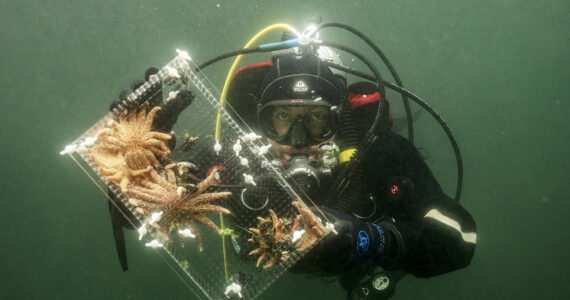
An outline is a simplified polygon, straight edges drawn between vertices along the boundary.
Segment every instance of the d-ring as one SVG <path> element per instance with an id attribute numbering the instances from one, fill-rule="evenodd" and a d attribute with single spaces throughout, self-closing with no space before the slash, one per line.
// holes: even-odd
<path id="1" fill-rule="evenodd" d="M 268 195 L 267 197 L 266 195 L 266 200 L 264 204 L 261 207 L 255 208 L 248 205 L 246 203 L 244 199 L 244 194 L 247 189 L 248 188 L 244 188 L 241 192 L 241 194 L 240 198 L 243 205 L 247 208 L 251 210 L 257 211 L 260 210 L 264 209 L 267 205 L 269 201 Z"/>

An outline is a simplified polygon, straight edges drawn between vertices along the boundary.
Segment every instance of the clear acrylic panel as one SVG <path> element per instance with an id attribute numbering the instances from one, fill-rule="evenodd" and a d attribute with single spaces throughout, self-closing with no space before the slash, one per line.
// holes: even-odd
<path id="1" fill-rule="evenodd" d="M 327 233 L 320 219 L 305 204 L 309 199 L 302 199 L 281 175 L 280 166 L 273 163 L 266 141 L 248 128 L 239 115 L 228 106 L 220 106 L 218 94 L 205 77 L 200 73 L 185 52 L 180 51 L 179 55 L 153 76 L 62 152 L 71 156 L 106 196 L 107 188 L 113 192 L 108 198 L 123 212 L 125 218 L 136 228 L 142 244 L 169 258 L 167 262 L 177 265 L 177 271 L 199 298 L 210 299 L 242 298 L 254 299 L 298 260 Z M 216 122 L 221 125 L 216 136 Z"/>

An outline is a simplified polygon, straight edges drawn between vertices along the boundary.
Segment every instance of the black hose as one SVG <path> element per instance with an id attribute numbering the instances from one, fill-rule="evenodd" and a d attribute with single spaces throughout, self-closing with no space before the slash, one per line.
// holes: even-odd
<path id="1" fill-rule="evenodd" d="M 385 81 L 384 85 L 390 89 L 407 96 L 427 111 L 440 125 L 448 137 L 455 153 L 458 173 L 457 184 L 455 199 L 456 201 L 460 200 L 462 190 L 463 170 L 462 157 L 456 140 L 453 134 L 439 113 L 434 110 L 429 104 L 411 92 L 393 83 Z M 327 65 L 332 68 L 372 81 L 377 80 L 374 76 L 349 68 L 336 64 L 328 62 Z"/>
<path id="2" fill-rule="evenodd" d="M 452 145 L 456 157 L 457 169 L 458 173 L 457 184 L 455 199 L 457 201 L 459 201 L 461 196 L 463 176 L 463 167 L 461 154 L 456 140 L 452 132 L 445 121 L 428 103 L 424 101 L 420 98 L 409 91 L 390 82 L 385 82 L 386 86 L 402 94 L 405 94 L 421 106 L 432 115 L 432 116 L 440 125 L 445 132 Z"/>
<path id="3" fill-rule="evenodd" d="M 347 97 L 345 89 L 341 94 L 339 101 L 340 105 L 340 114 L 338 122 L 338 127 L 337 136 L 338 140 L 337 143 L 339 147 L 341 152 L 352 148 L 356 148 L 359 142 L 358 133 L 351 109 Z"/>
<path id="4" fill-rule="evenodd" d="M 371 144 L 370 140 L 380 132 L 388 130 L 389 126 L 389 119 L 388 102 L 381 99 L 379 102 L 378 110 L 374 121 L 361 145 L 341 170 L 334 185 L 336 188 L 331 189 L 329 193 L 329 198 L 335 199 L 333 208 L 343 211 L 350 214 L 352 206 L 362 195 L 364 188 L 364 179 L 360 165 L 361 160 L 366 154 Z M 385 95 L 384 81 L 376 67 L 364 56 L 358 52 L 346 46 L 331 42 L 326 41 L 322 41 L 318 44 L 325 46 L 341 50 L 351 54 L 359 59 L 368 66 L 373 73 L 376 79 L 377 87 L 381 95 Z"/>
<path id="5" fill-rule="evenodd" d="M 345 90 L 340 100 L 341 106 L 340 108 L 341 114 L 339 118 L 338 144 L 341 152 L 357 148 L 359 141 L 357 129 L 347 97 Z M 354 183 L 353 183 L 348 193 L 340 193 L 334 189 L 330 190 L 327 200 L 334 203 L 333 208 L 347 213 L 351 212 L 353 204 L 357 202 L 360 197 L 365 186 L 362 172 L 358 172 L 354 176 L 350 176 Z M 339 166 L 342 170 L 350 168 L 350 163 L 346 162 Z M 342 176 L 338 176 L 335 186 L 339 186 L 343 183 L 337 180 L 344 177 Z M 341 171 L 340 174 L 346 173 Z"/>
<path id="6" fill-rule="evenodd" d="M 326 41 L 322 41 L 318 44 L 325 46 L 337 49 L 344 51 L 353 55 L 359 59 L 366 64 L 369 69 L 373 72 L 378 89 L 381 95 L 385 95 L 384 81 L 381 76 L 377 68 L 364 56 L 358 52 L 346 46 L 331 42 Z M 372 135 L 377 133 L 388 129 L 389 119 L 389 113 L 387 109 L 387 102 L 380 100 L 379 103 L 378 110 L 374 121 L 371 127 L 368 132 Z"/>
<path id="7" fill-rule="evenodd" d="M 325 23 L 319 25 L 316 30 L 317 32 L 324 28 L 333 27 L 344 29 L 352 33 L 361 39 L 372 48 L 375 52 L 381 59 L 389 70 L 397 85 L 403 88 L 403 84 L 397 73 L 395 69 L 391 63 L 385 55 L 376 44 L 360 31 L 348 25 L 340 23 Z M 411 113 L 410 104 L 405 94 L 401 94 L 404 105 L 408 127 L 408 137 L 409 141 L 413 144 L 414 139 L 413 124 Z M 387 96 L 383 95 L 385 97 Z"/>
<path id="8" fill-rule="evenodd" d="M 409 91 L 400 86 L 383 80 L 379 72 L 370 61 L 361 54 L 345 46 L 330 42 L 321 42 L 320 44 L 347 52 L 362 60 L 373 72 L 374 76 L 332 63 L 328 62 L 327 64 L 334 68 L 368 80 L 376 82 L 381 95 L 385 95 L 385 86 L 400 93 L 409 97 L 429 112 L 435 118 L 446 133 L 453 147 L 456 157 L 458 173 L 458 180 L 455 200 L 459 201 L 462 188 L 463 168 L 461 154 L 455 138 L 446 123 L 436 111 L 427 103 Z M 388 112 L 386 101 L 380 101 L 378 111 L 374 123 L 366 135 L 363 142 L 364 146 L 369 146 L 377 130 L 385 130 L 387 126 Z M 227 58 L 243 54 L 271 51 L 256 47 L 229 52 L 218 56 L 205 62 L 198 66 L 198 71 L 203 69 L 214 63 Z M 366 147 L 362 147 L 354 154 L 357 162 L 365 151 L 366 153 Z M 352 167 L 344 169 L 342 173 L 346 172 L 351 173 Z M 346 178 L 344 175 L 339 178 Z"/>
<path id="9" fill-rule="evenodd" d="M 266 50 L 258 48 L 260 47 L 256 47 L 254 48 L 250 48 L 242 49 L 225 53 L 215 57 L 205 62 L 198 66 L 198 70 L 201 70 L 216 62 L 217 62 L 226 58 L 233 57 L 239 55 L 240 55 L 259 52 L 267 52 L 272 50 Z"/>

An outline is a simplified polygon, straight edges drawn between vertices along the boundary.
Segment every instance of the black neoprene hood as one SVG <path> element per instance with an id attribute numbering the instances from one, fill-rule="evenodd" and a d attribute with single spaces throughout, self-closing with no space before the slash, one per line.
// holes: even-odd
<path id="1" fill-rule="evenodd" d="M 271 102 L 276 101 L 281 105 L 318 105 L 337 106 L 340 99 L 339 85 L 338 80 L 332 72 L 316 55 L 310 54 L 288 54 L 273 58 L 273 66 L 266 76 L 263 83 L 258 104 L 258 113 Z"/>

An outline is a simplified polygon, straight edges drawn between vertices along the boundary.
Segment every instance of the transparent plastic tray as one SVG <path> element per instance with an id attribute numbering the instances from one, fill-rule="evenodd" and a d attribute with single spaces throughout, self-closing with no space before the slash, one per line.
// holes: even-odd
<path id="1" fill-rule="evenodd" d="M 108 199 L 114 203 L 137 231 L 142 245 L 167 257 L 178 266 L 177 270 L 199 299 L 254 299 L 298 260 L 326 234 L 325 227 L 306 205 L 307 199 L 303 200 L 280 174 L 280 167 L 271 163 L 272 157 L 265 140 L 250 130 L 229 106 L 222 107 L 219 103 L 220 98 L 207 79 L 201 74 L 185 52 L 179 50 L 179 55 L 161 69 L 117 107 L 61 152 L 71 156 L 106 196 L 108 188 L 116 197 L 109 194 Z M 214 134 L 217 117 L 221 122 L 221 133 L 217 142 Z"/>

